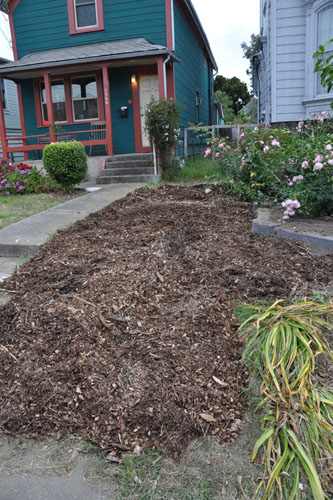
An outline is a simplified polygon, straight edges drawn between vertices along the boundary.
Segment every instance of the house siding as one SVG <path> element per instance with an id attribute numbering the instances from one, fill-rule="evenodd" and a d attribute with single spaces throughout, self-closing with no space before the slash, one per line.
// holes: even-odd
<path id="1" fill-rule="evenodd" d="M 165 8 L 165 0 L 116 0 L 109 0 L 104 2 L 104 30 L 70 35 L 67 5 L 67 0 L 48 0 L 44 2 L 38 0 L 20 1 L 13 14 L 18 54 L 19 58 L 33 52 L 94 43 L 142 37 L 155 44 L 166 45 Z M 38 13 L 38 24 L 36 20 L 36 13 Z"/>
<path id="2" fill-rule="evenodd" d="M 211 105 L 213 93 L 212 70 L 207 60 L 199 43 L 178 6 L 175 3 L 174 10 L 175 40 L 175 52 L 181 59 L 181 63 L 175 63 L 175 84 L 177 100 L 180 108 L 181 126 L 189 126 L 189 124 L 199 122 L 208 125 L 211 123 Z M 202 101 L 198 110 L 196 104 L 196 94 L 197 90 Z"/>
<path id="3" fill-rule="evenodd" d="M 291 8 L 289 0 L 276 0 L 276 32 L 275 37 L 276 55 L 275 59 L 276 69 L 276 115 L 271 117 L 273 122 L 296 121 L 305 118 L 305 111 L 303 102 L 305 93 L 305 41 L 306 29 L 304 0 L 293 0 Z"/>
<path id="4" fill-rule="evenodd" d="M 9 80 L 5 80 L 5 92 L 7 109 L 4 110 L 4 113 L 7 137 L 15 137 L 21 135 L 20 120 L 18 101 L 18 97 L 16 84 Z M 15 153 L 13 156 L 15 161 L 19 161 L 23 160 L 23 154 L 19 153 Z M 10 141 L 10 146 L 16 146 L 21 145 L 21 141 Z M 2 151 L 1 140 L 0 143 L 0 159 L 2 156 Z"/>

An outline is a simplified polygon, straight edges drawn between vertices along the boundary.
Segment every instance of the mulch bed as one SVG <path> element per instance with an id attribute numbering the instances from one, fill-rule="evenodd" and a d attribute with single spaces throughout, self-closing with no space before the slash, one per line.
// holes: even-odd
<path id="1" fill-rule="evenodd" d="M 190 439 L 208 434 L 221 443 L 233 442 L 240 431 L 246 403 L 247 372 L 241 360 L 241 350 L 233 308 L 236 301 L 271 300 L 284 297 L 307 286 L 311 289 L 324 288 L 332 279 L 333 256 L 314 258 L 296 242 L 275 240 L 251 233 L 252 205 L 224 196 L 218 189 L 207 195 L 203 186 L 167 186 L 157 189 L 141 189 L 60 233 L 1 287 L 14 292 L 12 301 L 1 309 L 0 360 L 0 430 L 4 432 L 36 435 L 76 433 L 108 450 L 122 451 L 153 447 L 164 450 L 175 457 L 179 456 Z"/>

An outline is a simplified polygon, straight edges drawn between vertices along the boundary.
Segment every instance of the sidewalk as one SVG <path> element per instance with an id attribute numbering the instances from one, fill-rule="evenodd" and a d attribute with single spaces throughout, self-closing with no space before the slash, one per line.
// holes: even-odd
<path id="1" fill-rule="evenodd" d="M 31 216 L 5 228 L 0 231 L 0 282 L 11 274 L 22 261 L 22 259 L 36 254 L 41 246 L 52 236 L 59 230 L 63 229 L 84 218 L 90 214 L 99 211 L 114 201 L 125 197 L 127 194 L 144 185 L 141 183 L 132 183 L 130 184 L 111 184 L 96 188 L 88 185 L 82 185 L 93 191 L 81 197 L 73 199 L 55 207 Z"/>

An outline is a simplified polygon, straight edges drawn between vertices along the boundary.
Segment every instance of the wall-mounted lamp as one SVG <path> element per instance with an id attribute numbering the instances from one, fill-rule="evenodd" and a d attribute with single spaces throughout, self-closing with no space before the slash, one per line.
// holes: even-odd
<path id="1" fill-rule="evenodd" d="M 131 77 L 131 83 L 136 83 L 137 79 L 136 81 L 136 76 L 134 73 Z"/>

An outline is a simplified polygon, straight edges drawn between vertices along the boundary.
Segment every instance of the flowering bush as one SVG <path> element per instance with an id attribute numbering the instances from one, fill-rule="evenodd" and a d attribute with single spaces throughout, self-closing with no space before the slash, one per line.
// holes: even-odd
<path id="1" fill-rule="evenodd" d="M 171 152 L 177 143 L 179 135 L 179 110 L 176 102 L 172 99 L 161 99 L 157 101 L 151 101 L 148 105 L 145 114 L 145 129 L 148 135 L 151 145 L 155 144 L 156 148 L 158 163 L 159 174 L 165 176 L 171 173 L 169 172 L 173 170 L 173 163 L 171 159 Z"/>
<path id="2" fill-rule="evenodd" d="M 242 134 L 238 147 L 215 138 L 210 144 L 205 153 L 205 157 L 214 156 L 220 167 L 221 180 L 227 187 L 227 192 L 237 195 L 246 200 L 262 200 L 266 198 L 270 198 L 281 204 L 285 208 L 284 217 L 288 218 L 294 216 L 298 212 L 307 217 L 314 217 L 333 214 L 333 134 L 327 134 L 327 123 L 320 114 L 314 122 L 308 123 L 300 122 L 297 132 L 282 129 L 262 128 Z"/>
<path id="3" fill-rule="evenodd" d="M 21 162 L 16 164 L 7 160 L 3 159 L 0 162 L 0 195 L 20 194 L 31 193 L 35 193 L 46 190 L 46 180 L 41 172 L 41 168 L 33 167 Z"/>

